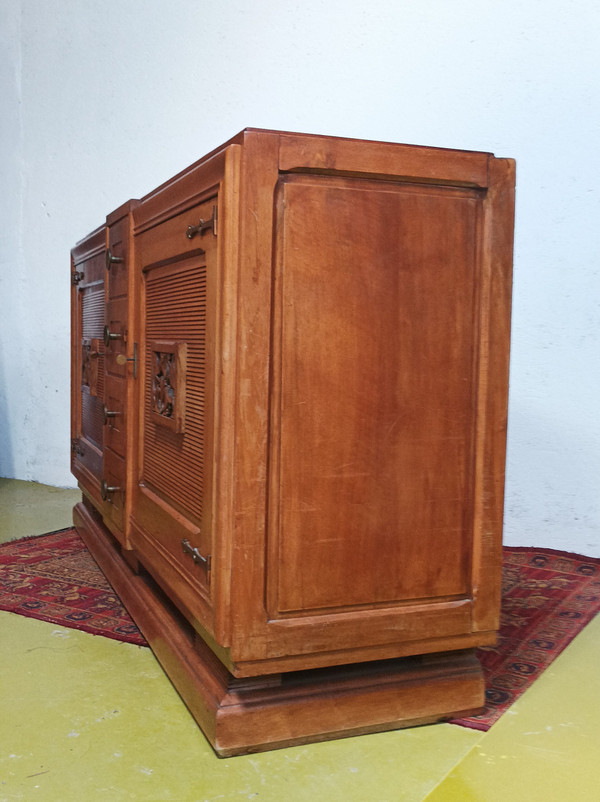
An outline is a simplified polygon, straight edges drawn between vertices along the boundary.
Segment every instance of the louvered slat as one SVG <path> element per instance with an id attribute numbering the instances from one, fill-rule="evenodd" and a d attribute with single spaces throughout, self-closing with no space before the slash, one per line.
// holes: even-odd
<path id="1" fill-rule="evenodd" d="M 146 370 L 144 438 L 144 480 L 183 509 L 199 517 L 202 512 L 203 490 L 205 403 L 206 341 L 206 265 L 198 265 L 181 269 L 177 272 L 149 274 L 146 286 Z M 185 343 L 187 347 L 187 363 L 185 381 L 185 432 L 178 433 L 157 423 L 152 410 L 152 344 L 156 339 Z"/>
<path id="2" fill-rule="evenodd" d="M 81 291 L 81 301 L 82 339 L 88 343 L 93 339 L 99 340 L 99 349 L 96 391 L 97 396 L 90 396 L 88 388 L 82 388 L 82 434 L 96 444 L 98 448 L 102 448 L 103 426 L 102 401 L 104 394 L 104 356 L 101 344 L 103 335 L 105 302 L 104 295 L 104 284 L 100 283 L 89 287 L 84 287 Z"/>

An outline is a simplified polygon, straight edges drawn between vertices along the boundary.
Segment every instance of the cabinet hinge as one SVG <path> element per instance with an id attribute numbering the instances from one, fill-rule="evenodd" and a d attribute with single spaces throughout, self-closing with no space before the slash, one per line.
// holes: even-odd
<path id="1" fill-rule="evenodd" d="M 84 456 L 85 450 L 78 438 L 71 439 L 71 450 L 75 455 L 80 456 Z"/>
<path id="2" fill-rule="evenodd" d="M 73 285 L 76 285 L 85 278 L 84 272 L 80 271 L 73 271 L 71 276 Z"/>

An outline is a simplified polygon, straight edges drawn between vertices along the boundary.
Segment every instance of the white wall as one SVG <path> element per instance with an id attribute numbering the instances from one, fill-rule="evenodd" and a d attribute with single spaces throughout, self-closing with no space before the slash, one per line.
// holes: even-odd
<path id="1" fill-rule="evenodd" d="M 21 206 L 21 138 L 20 109 L 20 13 L 18 0 L 8 0 L 0 6 L 0 378 L 0 476 L 13 476 L 14 455 L 13 450 L 17 445 L 12 434 L 23 427 L 23 421 L 19 408 L 20 400 L 21 348 L 15 348 L 13 333 L 21 329 L 21 309 L 25 300 L 25 288 L 21 287 L 20 252 Z"/>
<path id="2" fill-rule="evenodd" d="M 302 0 L 210 0 L 2 0 L 0 78 L 2 103 L 1 284 L 3 316 L 0 325 L 0 474 L 65 486 L 73 483 L 68 471 L 68 251 L 75 241 L 101 222 L 108 211 L 132 196 L 137 198 L 247 125 L 489 151 L 518 159 L 518 179 L 512 367 L 505 541 L 514 544 L 536 544 L 600 555 L 600 391 L 599 172 L 600 110 L 598 102 L 600 6 L 596 0 L 369 0 Z"/>

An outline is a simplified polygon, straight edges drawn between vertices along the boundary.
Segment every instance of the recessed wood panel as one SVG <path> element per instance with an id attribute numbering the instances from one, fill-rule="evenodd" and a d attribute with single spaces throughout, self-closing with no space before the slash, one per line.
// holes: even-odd
<path id="1" fill-rule="evenodd" d="M 472 519 L 474 411 L 476 386 L 477 236 L 480 199 L 477 191 L 301 177 L 280 186 L 275 304 L 274 389 L 272 416 L 272 465 L 269 584 L 271 609 L 275 614 L 462 596 L 468 593 Z"/>

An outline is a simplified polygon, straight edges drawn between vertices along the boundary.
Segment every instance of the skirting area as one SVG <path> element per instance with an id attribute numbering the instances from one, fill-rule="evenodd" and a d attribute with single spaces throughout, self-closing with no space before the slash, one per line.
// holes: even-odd
<path id="1" fill-rule="evenodd" d="M 591 622 L 487 733 L 446 724 L 412 728 L 219 760 L 148 649 L 56 624 L 0 611 L 0 696 L 6 727 L 0 728 L 0 770 L 2 794 L 19 801 L 39 797 L 67 802 L 100 797 L 154 802 L 158 799 L 216 799 L 232 802 L 247 798 L 271 802 L 329 799 L 338 802 L 504 802 L 507 798 L 541 802 L 557 798 L 591 802 L 597 800 L 600 702 L 597 667 L 600 663 L 600 617 Z M 52 491 L 53 498 L 63 494 L 63 516 L 48 520 L 45 488 L 38 486 L 35 526 L 19 530 L 12 526 L 15 518 L 4 514 L 3 503 L 7 496 L 14 502 L 14 494 L 0 494 L 0 541 L 68 526 L 75 491 Z M 23 483 L 28 503 L 32 493 L 31 483 Z M 35 516 L 28 506 L 28 521 Z"/>
<path id="2" fill-rule="evenodd" d="M 484 669 L 486 692 L 485 708 L 480 716 L 459 718 L 453 722 L 485 732 L 542 673 L 600 609 L 600 561 L 545 549 L 504 548 L 502 620 L 499 640 L 496 646 L 477 650 L 477 655 Z M 146 641 L 74 529 L 68 529 L 38 537 L 23 539 L 0 546 L 1 609 L 144 646 Z M 142 591 L 151 593 L 150 585 L 146 583 Z"/>
<path id="3" fill-rule="evenodd" d="M 75 507 L 74 520 L 79 533 L 152 647 L 153 651 L 219 756 L 234 755 L 266 749 L 434 722 L 454 716 L 473 714 L 482 709 L 484 698 L 483 672 L 473 650 L 415 658 L 381 661 L 361 665 L 239 680 L 232 677 L 147 577 L 135 573 L 84 506 L 80 504 Z"/>

